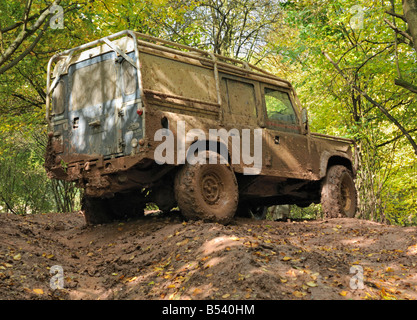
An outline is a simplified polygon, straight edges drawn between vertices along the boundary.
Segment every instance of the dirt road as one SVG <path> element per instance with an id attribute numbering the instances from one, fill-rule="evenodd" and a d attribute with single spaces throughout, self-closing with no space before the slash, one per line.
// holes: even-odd
<path id="1" fill-rule="evenodd" d="M 0 299 L 217 299 L 263 300 L 326 299 L 417 299 L 417 227 L 404 228 L 351 219 L 340 219 L 292 222 L 260 221 L 238 218 L 227 226 L 210 223 L 183 221 L 178 214 L 173 213 L 169 216 L 149 215 L 138 220 L 90 227 L 85 225 L 83 216 L 79 213 L 34 215 L 23 217 L 0 213 Z"/>

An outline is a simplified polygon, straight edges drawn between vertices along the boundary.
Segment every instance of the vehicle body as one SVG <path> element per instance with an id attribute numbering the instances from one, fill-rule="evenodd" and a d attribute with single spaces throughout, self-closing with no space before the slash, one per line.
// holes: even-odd
<path id="1" fill-rule="evenodd" d="M 328 206 L 329 215 L 354 215 L 356 208 L 356 193 L 353 182 L 355 170 L 352 164 L 352 140 L 313 133 L 309 130 L 306 110 L 302 108 L 294 89 L 289 82 L 243 62 L 130 31 L 124 31 L 54 56 L 48 64 L 47 120 L 50 126 L 49 141 L 46 156 L 45 167 L 51 178 L 77 182 L 77 186 L 84 189 L 84 206 L 87 222 L 95 223 L 141 213 L 145 202 L 153 201 L 165 212 L 178 205 L 187 217 L 228 223 L 235 214 L 230 212 L 281 204 L 295 204 L 303 206 L 322 201 L 339 203 L 337 211 Z M 231 150 L 244 141 L 243 130 L 261 134 L 261 166 L 255 174 L 246 174 L 255 166 L 244 161 L 232 161 Z M 216 157 L 220 150 L 228 150 L 228 163 L 207 167 L 182 161 L 182 156 L 198 141 L 200 153 L 203 149 Z M 173 135 L 173 162 L 162 164 L 154 156 L 166 139 L 156 139 L 161 129 Z M 229 139 L 212 138 L 211 129 L 226 130 Z M 201 134 L 192 139 L 183 139 L 180 134 L 194 130 Z M 329 179 L 328 172 L 331 167 L 338 167 L 335 178 Z M 229 211 L 224 218 L 210 212 Z M 254 137 L 248 143 L 253 152 L 256 142 Z M 199 181 L 188 181 L 190 175 L 198 177 L 202 173 Z M 323 192 L 335 193 L 329 201 Z M 200 204 L 208 207 L 199 212 Z M 227 192 L 232 197 L 221 198 Z M 242 159 L 243 151 L 237 154 Z M 56 63 L 53 73 L 51 66 Z"/>

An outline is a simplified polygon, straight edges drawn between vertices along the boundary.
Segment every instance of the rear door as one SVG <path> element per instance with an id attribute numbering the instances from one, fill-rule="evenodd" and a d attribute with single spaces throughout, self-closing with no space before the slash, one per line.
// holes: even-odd
<path id="1" fill-rule="evenodd" d="M 122 103 L 122 97 L 120 88 L 118 60 L 115 52 L 108 52 L 108 53 L 86 60 L 80 62 L 70 66 L 68 74 L 69 82 L 69 110 L 68 114 L 69 120 L 69 154 L 102 155 L 106 157 L 117 154 L 119 151 L 118 146 L 116 124 L 118 116 L 117 112 Z"/>

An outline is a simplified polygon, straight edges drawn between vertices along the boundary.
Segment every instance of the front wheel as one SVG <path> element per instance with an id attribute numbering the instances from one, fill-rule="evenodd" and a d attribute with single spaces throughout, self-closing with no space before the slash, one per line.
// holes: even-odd
<path id="1" fill-rule="evenodd" d="M 324 180 L 322 188 L 321 197 L 322 208 L 325 216 L 329 218 L 346 217 L 353 218 L 355 215 L 357 207 L 357 201 L 356 190 L 351 171 L 345 167 L 340 165 L 336 165 L 331 167 L 330 167 Z"/>
<path id="2" fill-rule="evenodd" d="M 220 164 L 220 155 L 211 151 L 206 151 L 206 162 L 203 164 L 198 163 L 194 164 L 186 163 L 176 175 L 175 184 L 175 194 L 179 208 L 185 217 L 192 220 L 201 220 L 226 224 L 232 220 L 236 212 L 238 201 L 238 187 L 235 175 L 229 164 Z M 209 159 L 217 159 L 216 164 L 209 164 Z"/>

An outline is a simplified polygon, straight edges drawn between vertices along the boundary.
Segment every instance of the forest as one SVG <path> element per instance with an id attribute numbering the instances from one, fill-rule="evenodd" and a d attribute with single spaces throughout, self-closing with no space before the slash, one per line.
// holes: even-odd
<path id="1" fill-rule="evenodd" d="M 54 54 L 126 29 L 132 30 L 248 62 L 292 82 L 296 89 L 303 105 L 308 109 L 311 131 L 354 139 L 357 150 L 356 163 L 359 168 L 356 179 L 358 194 L 358 218 L 402 226 L 417 226 L 417 93 L 417 0 L 337 0 L 333 1 L 313 0 L 111 0 L 9 0 L 0 3 L 0 211 L 20 215 L 54 212 L 74 212 L 80 209 L 81 191 L 72 184 L 47 178 L 44 166 L 44 156 L 47 139 L 47 126 L 45 118 L 47 62 Z M 314 206 L 295 213 L 303 215 L 320 215 L 320 209 Z"/>

